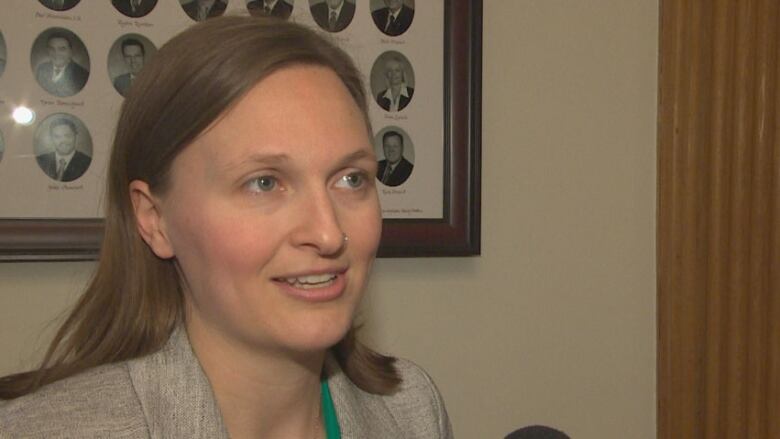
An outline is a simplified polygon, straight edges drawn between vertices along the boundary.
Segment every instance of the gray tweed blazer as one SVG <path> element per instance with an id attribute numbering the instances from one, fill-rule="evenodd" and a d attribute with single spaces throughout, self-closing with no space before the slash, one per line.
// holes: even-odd
<path id="1" fill-rule="evenodd" d="M 146 357 L 102 366 L 51 384 L 30 395 L 7 401 L 0 401 L 0 438 L 201 438 L 206 439 L 229 438 L 210 386 L 193 352 L 185 331 L 177 330 L 162 350 Z M 378 396 L 361 391 L 336 366 L 335 373 L 328 379 L 343 438 L 452 438 L 451 426 L 440 395 L 430 378 L 421 368 L 407 361 L 400 360 L 396 363 L 403 380 L 400 390 L 392 396 Z"/>

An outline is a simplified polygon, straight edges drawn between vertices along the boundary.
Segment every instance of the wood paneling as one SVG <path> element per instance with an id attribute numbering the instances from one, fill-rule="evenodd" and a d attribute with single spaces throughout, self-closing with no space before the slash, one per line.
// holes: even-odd
<path id="1" fill-rule="evenodd" d="M 780 438 L 780 298 L 780 143 L 778 67 L 780 52 L 780 6 L 776 0 L 662 0 L 660 31 L 658 183 L 658 438 Z"/>

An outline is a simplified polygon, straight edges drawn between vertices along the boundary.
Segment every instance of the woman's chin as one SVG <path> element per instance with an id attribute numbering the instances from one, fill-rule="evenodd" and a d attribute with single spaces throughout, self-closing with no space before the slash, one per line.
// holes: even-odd
<path id="1" fill-rule="evenodd" d="M 284 343 L 290 350 L 302 353 L 310 353 L 323 352 L 332 347 L 344 338 L 351 326 L 351 322 L 347 324 L 309 325 L 295 329 L 286 335 Z"/>

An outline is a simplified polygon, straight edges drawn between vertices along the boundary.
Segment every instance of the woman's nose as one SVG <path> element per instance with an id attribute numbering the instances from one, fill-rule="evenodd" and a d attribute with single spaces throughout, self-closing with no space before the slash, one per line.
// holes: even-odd
<path id="1" fill-rule="evenodd" d="M 321 256 L 339 254 L 346 242 L 345 234 L 341 227 L 338 217 L 337 208 L 326 191 L 318 191 L 300 200 L 300 207 L 301 212 L 297 217 L 300 221 L 291 237 L 295 246 L 309 247 L 317 251 Z"/>

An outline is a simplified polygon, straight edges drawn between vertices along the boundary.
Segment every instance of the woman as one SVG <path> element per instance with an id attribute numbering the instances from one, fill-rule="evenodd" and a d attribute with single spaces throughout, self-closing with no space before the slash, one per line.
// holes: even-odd
<path id="1" fill-rule="evenodd" d="M 383 109 L 389 112 L 397 112 L 403 110 L 410 102 L 414 93 L 414 88 L 407 85 L 401 54 L 397 55 L 392 55 L 385 61 L 385 77 L 387 81 L 387 88 L 376 96 L 376 103 Z"/>
<path id="2" fill-rule="evenodd" d="M 155 437 L 311 438 L 344 438 L 451 437 L 449 422 L 439 394 L 426 374 L 410 363 L 374 353 L 356 341 L 352 324 L 379 241 L 381 222 L 375 186 L 376 161 L 371 148 L 371 132 L 360 75 L 347 55 L 304 27 L 279 21 L 244 17 L 223 17 L 200 23 L 169 41 L 141 72 L 122 107 L 109 167 L 105 234 L 99 265 L 88 289 L 57 334 L 39 370 L 0 379 L 0 436 Z"/>

